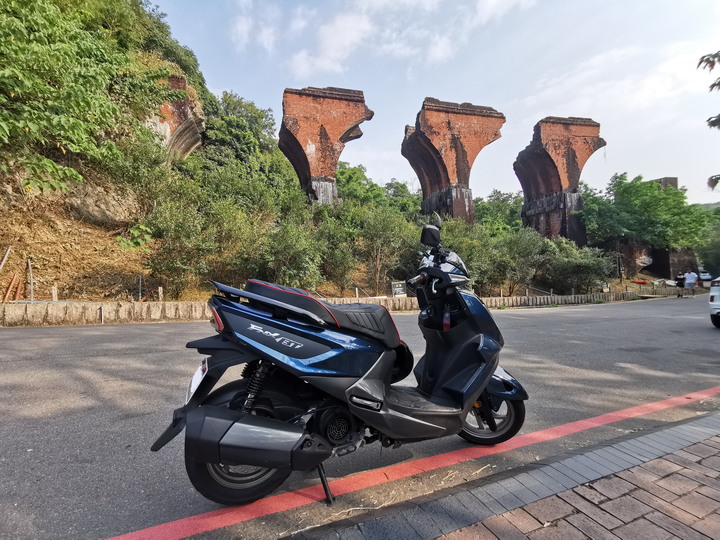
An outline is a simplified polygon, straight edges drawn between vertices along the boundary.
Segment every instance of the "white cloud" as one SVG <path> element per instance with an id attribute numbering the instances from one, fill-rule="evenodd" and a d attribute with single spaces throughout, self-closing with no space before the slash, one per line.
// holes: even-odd
<path id="1" fill-rule="evenodd" d="M 344 62 L 354 51 L 365 43 L 374 28 L 368 15 L 355 13 L 344 13 L 337 16 L 328 23 L 318 28 L 316 52 L 311 53 L 305 48 L 291 57 L 291 67 L 296 76 L 305 77 L 324 72 L 342 73 L 345 69 Z"/>
<path id="2" fill-rule="evenodd" d="M 231 39 L 239 52 L 244 52 L 249 45 L 257 45 L 269 52 L 273 52 L 279 36 L 278 28 L 282 20 L 282 11 L 275 3 L 265 2 L 255 6 L 251 0 L 234 0 L 238 15 L 232 19 L 231 28 Z"/>
<path id="3" fill-rule="evenodd" d="M 470 27 L 482 26 L 495 19 L 500 19 L 508 12 L 517 7 L 522 9 L 526 9 L 535 5 L 535 0 L 476 0 L 475 3 L 473 15 L 469 21 Z"/>
<path id="4" fill-rule="evenodd" d="M 232 38 L 239 52 L 252 45 L 259 46 L 269 53 L 286 50 L 290 68 L 294 75 L 304 78 L 323 73 L 345 73 L 348 69 L 351 58 L 361 48 L 377 57 L 403 61 L 409 64 L 434 65 L 451 60 L 466 46 L 474 28 L 501 17 L 514 8 L 532 6 L 536 0 L 349 0 L 326 4 L 323 10 L 311 3 L 284 9 L 284 4 L 269 0 L 254 3 L 250 0 L 235 0 L 238 14 L 232 22 Z M 315 33 L 315 45 L 296 47 L 292 41 L 312 39 L 311 28 Z"/>
<path id="5" fill-rule="evenodd" d="M 298 6 L 292 11 L 289 29 L 291 34 L 296 36 L 302 33 L 308 26 L 311 20 L 317 17 L 317 10 L 303 6 Z"/>
<path id="6" fill-rule="evenodd" d="M 361 0 L 355 4 L 364 12 L 372 13 L 394 11 L 404 10 L 409 8 L 415 11 L 421 10 L 424 11 L 435 11 L 440 5 L 443 0 Z"/>
<path id="7" fill-rule="evenodd" d="M 420 52 L 420 48 L 409 43 L 398 40 L 392 40 L 381 43 L 378 50 L 384 55 L 399 59 L 405 59 L 417 56 Z"/>
<path id="8" fill-rule="evenodd" d="M 257 36 L 257 40 L 258 44 L 262 46 L 267 52 L 272 52 L 277 38 L 277 32 L 276 28 L 272 25 L 267 25 L 260 28 Z"/>
<path id="9" fill-rule="evenodd" d="M 245 13 L 251 10 L 253 4 L 252 0 L 235 0 L 234 3 L 237 7 L 241 13 Z"/>
<path id="10" fill-rule="evenodd" d="M 545 108 L 552 103 L 562 103 L 565 111 L 573 110 L 582 115 L 594 110 L 603 110 L 612 115 L 619 115 L 642 110 L 656 109 L 655 118 L 667 117 L 670 112 L 666 105 L 681 95 L 702 93 L 704 89 L 699 82 L 700 78 L 696 68 L 698 43 L 675 43 L 660 47 L 645 48 L 631 47 L 612 49 L 591 57 L 573 69 L 560 73 L 550 74 L 538 82 L 536 90 L 518 102 L 526 107 Z"/>
<path id="11" fill-rule="evenodd" d="M 259 9 L 257 29 L 255 36 L 255 42 L 268 52 L 273 52 L 279 33 L 278 28 L 282 20 L 282 11 L 275 4 L 268 2 L 264 2 Z"/>
<path id="12" fill-rule="evenodd" d="M 455 55 L 455 41 L 450 36 L 444 35 L 434 35 L 427 49 L 427 60 L 432 64 L 436 64 L 441 63 L 450 59 Z"/>
<path id="13" fill-rule="evenodd" d="M 423 43 L 427 38 L 428 32 L 416 25 L 412 25 L 392 23 L 387 23 L 385 26 L 377 28 L 380 32 L 375 43 L 376 50 L 382 56 L 389 56 L 396 59 L 409 59 L 415 57 L 419 57 L 424 51 Z"/>
<path id="14" fill-rule="evenodd" d="M 247 45 L 249 41 L 254 22 L 252 18 L 248 16 L 243 15 L 236 17 L 233 21 L 231 31 L 231 38 L 238 51 L 243 51 Z"/>

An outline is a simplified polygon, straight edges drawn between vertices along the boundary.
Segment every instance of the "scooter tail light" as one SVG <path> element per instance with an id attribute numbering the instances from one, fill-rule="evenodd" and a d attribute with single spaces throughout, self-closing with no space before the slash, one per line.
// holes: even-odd
<path id="1" fill-rule="evenodd" d="M 210 306 L 213 317 L 211 318 L 210 322 L 214 329 L 220 334 L 224 329 L 224 324 L 217 311 L 214 306 Z"/>

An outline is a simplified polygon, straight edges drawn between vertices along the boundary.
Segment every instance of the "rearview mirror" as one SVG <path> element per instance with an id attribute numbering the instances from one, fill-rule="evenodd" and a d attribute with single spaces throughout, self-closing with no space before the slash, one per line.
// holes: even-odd
<path id="1" fill-rule="evenodd" d="M 442 228 L 442 221 L 438 213 L 437 212 L 433 212 L 433 219 L 431 223 L 434 226 L 439 230 Z"/>
<path id="2" fill-rule="evenodd" d="M 438 247 L 440 244 L 440 231 L 438 227 L 434 225 L 425 225 L 422 230 L 421 237 L 421 243 L 426 246 L 431 247 Z"/>

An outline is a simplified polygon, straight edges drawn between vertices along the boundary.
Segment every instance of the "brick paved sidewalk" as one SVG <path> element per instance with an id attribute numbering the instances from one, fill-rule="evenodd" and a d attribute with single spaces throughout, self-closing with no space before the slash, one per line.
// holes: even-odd
<path id="1" fill-rule="evenodd" d="M 527 467 L 501 475 L 502 479 L 494 481 L 492 477 L 458 486 L 442 492 L 296 534 L 292 538 L 357 540 L 448 539 L 456 540 L 468 538 L 487 539 L 605 539 L 658 540 L 675 538 L 686 539 L 720 539 L 720 414 L 716 413 L 652 433 L 644 434 L 534 467 Z"/>
<path id="2" fill-rule="evenodd" d="M 561 539 L 673 539 L 720 539 L 720 472 L 720 437 L 716 436 L 682 450 L 561 493 L 540 500 L 520 508 L 487 518 L 480 522 L 443 536 L 447 540 L 456 540 L 469 538 L 486 539 L 528 539 L 532 540 Z"/>

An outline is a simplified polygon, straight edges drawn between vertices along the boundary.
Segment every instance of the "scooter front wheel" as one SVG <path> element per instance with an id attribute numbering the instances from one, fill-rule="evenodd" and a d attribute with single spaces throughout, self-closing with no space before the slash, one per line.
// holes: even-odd
<path id="1" fill-rule="evenodd" d="M 479 402 L 475 405 L 463 420 L 463 426 L 459 435 L 466 440 L 475 444 L 486 445 L 496 445 L 508 440 L 518 433 L 524 423 L 525 415 L 525 406 L 523 400 L 503 400 L 497 410 L 491 410 L 487 412 L 492 415 L 497 428 L 493 432 L 484 416 L 486 412 L 482 410 Z"/>

